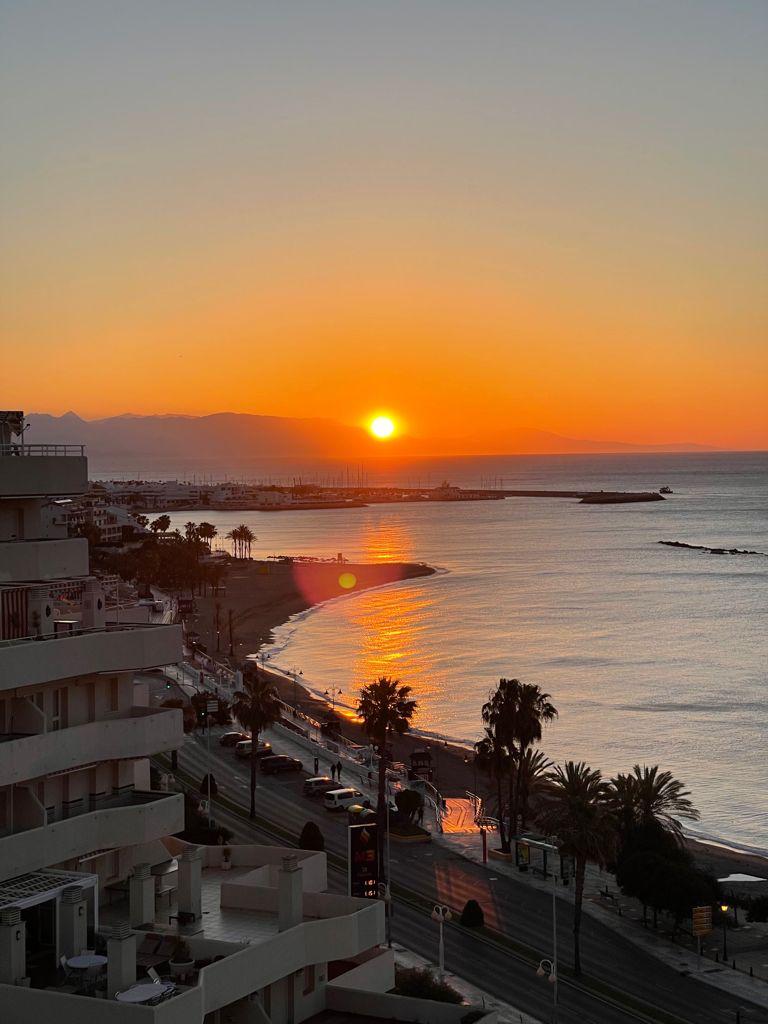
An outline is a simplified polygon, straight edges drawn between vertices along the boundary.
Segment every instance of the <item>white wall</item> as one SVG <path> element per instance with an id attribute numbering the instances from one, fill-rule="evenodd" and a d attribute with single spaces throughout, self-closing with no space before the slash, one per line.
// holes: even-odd
<path id="1" fill-rule="evenodd" d="M 129 628 L 40 641 L 29 641 L 0 648 L 0 690 L 42 683 L 100 672 L 120 672 L 177 663 L 182 659 L 182 629 L 180 625 L 166 625 Z"/>

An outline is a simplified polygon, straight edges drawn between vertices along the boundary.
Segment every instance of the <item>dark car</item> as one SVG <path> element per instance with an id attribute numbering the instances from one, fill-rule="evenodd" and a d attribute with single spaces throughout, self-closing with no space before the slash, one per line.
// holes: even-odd
<path id="1" fill-rule="evenodd" d="M 232 747 L 236 746 L 238 742 L 249 739 L 248 735 L 241 732 L 232 731 L 223 734 L 219 740 L 220 745 L 224 747 Z"/>
<path id="2" fill-rule="evenodd" d="M 252 751 L 252 742 L 250 738 L 246 738 L 235 744 L 235 753 L 238 758 L 250 758 Z M 273 753 L 270 742 L 260 742 L 257 747 L 256 756 L 257 759 L 267 757 L 271 757 Z"/>
<path id="3" fill-rule="evenodd" d="M 266 774 L 274 774 L 286 772 L 303 771 L 303 766 L 301 761 L 295 758 L 285 755 L 276 755 L 263 758 L 260 762 L 260 771 Z"/>

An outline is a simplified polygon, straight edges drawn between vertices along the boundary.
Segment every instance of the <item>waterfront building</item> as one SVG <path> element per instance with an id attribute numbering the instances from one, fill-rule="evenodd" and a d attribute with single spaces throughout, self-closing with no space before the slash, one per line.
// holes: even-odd
<path id="1" fill-rule="evenodd" d="M 150 757 L 177 749 L 183 742 L 181 710 L 149 706 L 149 690 L 140 673 L 182 660 L 180 626 L 114 620 L 106 581 L 90 572 L 87 540 L 68 536 L 66 525 L 45 512 L 51 501 L 83 495 L 88 487 L 86 457 L 80 446 L 22 444 L 23 418 L 0 413 L 0 942 L 0 1019 L 18 1024 L 125 1024 L 133 1019 L 162 1024 L 297 1024 L 330 1010 L 339 1019 L 381 1018 L 441 1024 L 458 1024 L 469 1009 L 394 996 L 393 951 L 384 947 L 384 903 L 328 893 L 326 854 L 252 845 L 199 847 L 175 837 L 185 829 L 183 794 L 151 787 Z"/>

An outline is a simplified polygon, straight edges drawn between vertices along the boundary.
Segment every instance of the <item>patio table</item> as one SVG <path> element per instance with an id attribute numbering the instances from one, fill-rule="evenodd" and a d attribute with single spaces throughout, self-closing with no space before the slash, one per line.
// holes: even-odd
<path id="1" fill-rule="evenodd" d="M 170 991 L 175 987 L 173 983 L 165 983 L 157 984 L 152 983 L 148 984 L 141 984 L 116 994 L 115 1000 L 126 1003 L 145 1003 L 157 998 Z"/>
<path id="2" fill-rule="evenodd" d="M 74 969 L 85 970 L 102 967 L 106 965 L 108 961 L 107 957 L 99 954 L 81 954 L 67 959 L 67 966 Z"/>

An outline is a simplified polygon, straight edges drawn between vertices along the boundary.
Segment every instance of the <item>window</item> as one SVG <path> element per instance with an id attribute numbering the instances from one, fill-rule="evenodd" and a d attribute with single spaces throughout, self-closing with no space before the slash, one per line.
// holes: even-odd
<path id="1" fill-rule="evenodd" d="M 304 976 L 303 995 L 306 996 L 314 992 L 315 986 L 315 964 L 305 966 L 304 971 Z"/>
<path id="2" fill-rule="evenodd" d="M 67 727 L 68 695 L 67 687 L 53 689 L 53 711 L 51 719 L 51 731 L 55 731 Z"/>
<path id="3" fill-rule="evenodd" d="M 117 678 L 112 678 L 110 681 L 110 691 L 109 695 L 110 703 L 110 711 L 115 712 L 119 710 L 119 687 Z"/>

